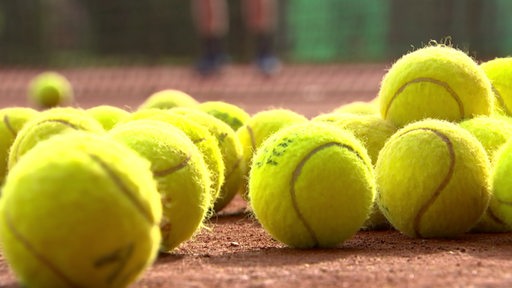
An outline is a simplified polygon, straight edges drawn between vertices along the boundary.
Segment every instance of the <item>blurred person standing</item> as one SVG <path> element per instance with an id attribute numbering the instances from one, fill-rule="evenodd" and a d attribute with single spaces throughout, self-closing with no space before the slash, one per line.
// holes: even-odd
<path id="1" fill-rule="evenodd" d="M 192 9 L 194 21 L 200 38 L 202 53 L 196 67 L 197 71 L 203 76 L 207 76 L 217 72 L 228 62 L 228 56 L 223 45 L 224 40 L 229 32 L 228 6 L 226 0 L 192 0 Z M 275 53 L 274 47 L 275 37 L 275 32 L 277 24 L 277 4 L 276 0 L 243 0 L 242 13 L 247 27 L 255 38 L 256 50 L 255 61 L 257 66 L 262 73 L 266 75 L 273 75 L 280 69 L 280 62 Z"/>

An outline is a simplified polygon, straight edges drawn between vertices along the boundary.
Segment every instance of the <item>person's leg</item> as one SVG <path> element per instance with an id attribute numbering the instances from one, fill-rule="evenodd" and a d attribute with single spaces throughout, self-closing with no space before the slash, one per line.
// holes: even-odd
<path id="1" fill-rule="evenodd" d="M 256 43 L 256 62 L 261 71 L 266 74 L 271 74 L 276 73 L 280 66 L 280 62 L 275 53 L 275 35 L 277 24 L 277 2 L 274 0 L 245 0 L 244 10 L 247 24 L 248 27 L 255 37 Z"/>
<path id="2" fill-rule="evenodd" d="M 223 47 L 223 42 L 228 30 L 228 17 L 226 0 L 192 0 L 192 9 L 194 21 L 200 38 L 202 50 L 202 54 L 196 67 L 199 72 L 204 75 L 208 75 L 216 72 L 226 62 L 227 57 Z"/>

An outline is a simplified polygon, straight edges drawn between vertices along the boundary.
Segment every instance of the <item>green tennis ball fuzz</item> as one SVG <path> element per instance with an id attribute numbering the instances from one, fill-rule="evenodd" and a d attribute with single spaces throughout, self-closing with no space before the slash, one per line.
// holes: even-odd
<path id="1" fill-rule="evenodd" d="M 493 221 L 494 224 L 499 224 L 500 227 L 505 229 L 502 231 L 496 231 L 499 232 L 510 231 L 512 226 L 512 209 L 510 204 L 512 201 L 512 182 L 510 178 L 510 175 L 512 171 L 512 141 L 508 140 L 499 150 L 496 154 L 493 171 L 491 177 L 492 181 L 493 195 L 488 207 L 486 216 Z"/>
<path id="2" fill-rule="evenodd" d="M 107 105 L 96 106 L 85 110 L 86 113 L 96 120 L 103 126 L 104 130 L 109 130 L 119 122 L 124 119 L 131 115 L 128 111 L 127 111 L 118 107 Z"/>
<path id="3" fill-rule="evenodd" d="M 214 205 L 214 210 L 218 212 L 228 205 L 235 195 L 241 190 L 243 182 L 243 178 L 246 173 L 246 164 L 243 158 L 243 152 L 242 147 L 235 133 L 228 124 L 204 112 L 190 108 L 175 108 L 169 110 L 169 113 L 174 113 L 185 116 L 189 119 L 203 126 L 216 138 L 218 146 L 221 152 L 225 168 L 224 173 L 224 182 L 218 197 Z"/>
<path id="4" fill-rule="evenodd" d="M 387 121 L 376 115 L 367 114 L 365 115 L 359 114 L 335 113 L 321 114 L 311 120 L 315 122 L 318 121 L 333 125 L 339 128 L 344 129 L 354 134 L 354 135 L 365 147 L 374 165 L 376 163 L 380 151 L 386 142 L 397 130 L 397 129 L 391 122 Z M 367 229 L 374 229 L 389 228 L 389 223 L 381 212 L 376 202 L 369 217 L 363 226 Z"/>
<path id="5" fill-rule="evenodd" d="M 109 131 L 109 135 L 114 139 L 126 145 L 140 154 L 151 162 L 151 170 L 157 183 L 157 187 L 161 197 L 163 212 L 163 218 L 160 226 L 162 237 L 161 251 L 170 252 L 180 244 L 192 237 L 202 224 L 211 202 L 209 171 L 198 149 L 188 137 L 179 129 L 171 125 L 156 120 L 136 120 L 117 126 Z"/>
<path id="6" fill-rule="evenodd" d="M 3 255 L 16 275 L 21 285 L 25 287 L 125 287 L 136 280 L 143 271 L 152 264 L 157 254 L 160 240 L 159 224 L 162 213 L 160 199 L 147 161 L 128 148 L 112 140 L 95 135 L 77 132 L 54 137 L 35 147 L 11 170 L 6 179 L 0 200 L 0 241 Z"/>
<path id="7" fill-rule="evenodd" d="M 483 70 L 492 83 L 492 89 L 496 100 L 495 105 L 495 110 L 497 113 L 512 116 L 512 57 L 505 57 L 503 58 L 498 58 L 485 62 L 480 65 Z"/>
<path id="8" fill-rule="evenodd" d="M 483 147 L 474 136 L 456 124 L 445 121 L 429 119 L 410 124 L 396 132 L 386 143 L 380 153 L 375 167 L 378 190 L 377 202 L 382 212 L 393 226 L 404 234 L 412 237 L 431 238 L 441 237 L 446 238 L 455 237 L 470 230 L 479 220 L 487 208 L 490 197 L 490 162 Z"/>
<path id="9" fill-rule="evenodd" d="M 69 81 L 61 74 L 54 72 L 44 72 L 33 78 L 29 84 L 28 93 L 30 100 L 40 108 L 44 108 L 45 109 L 68 104 L 73 100 L 73 94 L 72 87 Z"/>
<path id="10" fill-rule="evenodd" d="M 22 156 L 40 142 L 56 135 L 76 131 L 85 131 L 99 133 L 105 132 L 103 127 L 93 118 L 86 114 L 83 110 L 68 107 L 64 108 L 55 108 L 43 111 L 26 123 L 19 132 L 12 145 L 9 153 L 8 168 L 11 169 Z"/>
<path id="11" fill-rule="evenodd" d="M 3 183 L 5 177 L 7 173 L 7 164 L 8 156 L 10 148 L 14 141 L 18 133 L 27 121 L 28 121 L 37 115 L 39 113 L 35 110 L 30 108 L 20 107 L 10 107 L 6 108 L 0 109 L 0 177 L 0 183 Z"/>
<path id="12" fill-rule="evenodd" d="M 367 217 L 373 203 L 375 192 L 375 181 L 371 161 L 364 147 L 352 134 L 329 125 L 318 123 L 305 123 L 284 128 L 267 139 L 255 155 L 249 178 L 249 196 L 253 212 L 265 230 L 276 239 L 289 246 L 299 248 L 332 247 L 340 244 L 358 231 Z"/>
<path id="13" fill-rule="evenodd" d="M 333 113 L 346 113 L 355 114 L 370 115 L 379 114 L 379 108 L 378 103 L 361 101 L 355 101 L 340 106 L 333 111 Z"/>
<path id="14" fill-rule="evenodd" d="M 202 103 L 197 106 L 199 110 L 211 115 L 227 124 L 235 131 L 241 127 L 247 121 L 252 117 L 249 114 L 241 108 L 233 104 L 221 101 L 208 101 Z"/>
<path id="15" fill-rule="evenodd" d="M 210 206 L 212 207 L 220 193 L 224 180 L 225 167 L 222 157 L 221 151 L 218 145 L 217 139 L 209 132 L 207 128 L 188 119 L 185 116 L 174 113 L 170 113 L 166 110 L 156 109 L 145 109 L 136 111 L 120 123 L 124 123 L 136 120 L 153 120 L 160 121 L 164 123 L 170 124 L 184 132 L 197 147 L 201 153 L 208 168 L 211 182 L 211 202 Z"/>
<path id="16" fill-rule="evenodd" d="M 382 117 L 400 127 L 412 122 L 428 118 L 442 119 L 455 122 L 478 115 L 489 115 L 493 112 L 494 100 L 490 82 L 481 67 L 465 53 L 457 49 L 441 45 L 424 47 L 405 55 L 396 62 L 392 66 L 383 78 L 379 92 L 380 110 Z"/>
<path id="17" fill-rule="evenodd" d="M 165 109 L 169 109 L 177 107 L 194 107 L 199 104 L 193 97 L 183 91 L 171 89 L 165 90 L 156 92 L 151 95 L 140 105 L 138 109 L 146 109 L 150 108 Z"/>

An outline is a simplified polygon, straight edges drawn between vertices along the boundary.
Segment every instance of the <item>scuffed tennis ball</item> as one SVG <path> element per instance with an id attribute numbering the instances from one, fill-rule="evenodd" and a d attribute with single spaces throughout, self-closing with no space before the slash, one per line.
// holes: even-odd
<path id="1" fill-rule="evenodd" d="M 168 109 L 178 107 L 193 107 L 199 104 L 193 97 L 183 91 L 171 89 L 159 91 L 151 95 L 140 105 L 138 109 L 158 108 L 159 109 Z"/>
<path id="2" fill-rule="evenodd" d="M 87 114 L 88 114 L 95 119 L 102 125 L 105 130 L 109 130 L 119 122 L 128 117 L 131 114 L 127 111 L 118 107 L 107 105 L 99 105 L 85 110 Z"/>
<path id="3" fill-rule="evenodd" d="M 45 109 L 60 106 L 64 106 L 70 104 L 73 99 L 73 91 L 72 86 L 68 80 L 62 75 L 56 72 L 44 72 L 34 77 L 29 84 L 28 93 L 30 102 L 34 103 L 37 107 Z"/>
<path id="4" fill-rule="evenodd" d="M 238 106 L 233 104 L 221 101 L 208 101 L 204 102 L 197 106 L 200 110 L 205 112 L 226 123 L 235 131 L 247 122 L 251 117 L 247 112 Z"/>
<path id="5" fill-rule="evenodd" d="M 12 168 L 24 154 L 40 142 L 56 135 L 76 131 L 85 131 L 97 133 L 103 133 L 104 129 L 96 120 L 85 113 L 84 110 L 67 107 L 68 108 L 55 108 L 44 111 L 40 113 L 25 124 L 23 128 L 19 132 L 14 141 L 9 152 L 8 169 Z"/>
<path id="6" fill-rule="evenodd" d="M 503 58 L 498 58 L 485 62 L 480 65 L 483 70 L 492 83 L 493 94 L 496 100 L 495 107 L 495 111 L 498 113 L 512 116 L 512 57 L 505 57 Z"/>
<path id="7" fill-rule="evenodd" d="M 41 143 L 28 152 L 10 172 L 7 176 L 0 200 L 0 241 L 3 254 L 22 287 L 125 287 L 136 280 L 145 269 L 151 265 L 156 257 L 160 241 L 160 232 L 158 226 L 162 213 L 160 199 L 147 161 L 128 148 L 112 140 L 97 135 L 76 132 L 57 136 Z"/>
<path id="8" fill-rule="evenodd" d="M 487 208 L 490 197 L 490 162 L 482 145 L 474 136 L 456 124 L 445 121 L 428 119 L 410 124 L 399 130 L 388 140 L 379 154 L 375 169 L 378 188 L 377 202 L 381 210 L 388 220 L 397 230 L 411 237 L 431 238 L 440 237 L 455 237 L 470 230 L 479 220 Z"/>
<path id="9" fill-rule="evenodd" d="M 405 55 L 396 62 L 392 66 L 383 78 L 379 92 L 380 110 L 382 117 L 400 127 L 412 122 L 428 118 L 442 119 L 455 122 L 481 115 L 490 115 L 494 107 L 494 97 L 492 93 L 491 84 L 481 67 L 465 53 L 454 48 L 442 45 L 436 45 L 422 48 Z"/>
<path id="10" fill-rule="evenodd" d="M 209 172 L 199 150 L 187 136 L 179 129 L 169 124 L 153 120 L 136 120 L 117 126 L 109 131 L 109 135 L 114 139 L 126 145 L 147 159 L 151 162 L 151 170 L 157 183 L 157 189 L 161 196 L 163 211 L 163 216 L 160 226 L 162 237 L 161 251 L 170 252 L 180 244 L 192 237 L 201 226 L 211 203 L 210 183 Z"/>
<path id="11" fill-rule="evenodd" d="M 20 107 L 10 107 L 6 108 L 0 109 L 0 175 L 0 183 L 3 183 L 5 177 L 7 173 L 7 166 L 8 156 L 10 148 L 14 141 L 19 131 L 23 127 L 25 123 L 37 115 L 39 113 L 35 110 L 30 108 Z"/>
<path id="12" fill-rule="evenodd" d="M 249 197 L 253 212 L 266 231 L 276 239 L 291 247 L 302 248 L 331 247 L 338 245 L 356 233 L 361 227 L 369 213 L 374 199 L 376 186 L 371 161 L 363 145 L 350 133 L 322 123 L 305 123 L 284 128 L 267 139 L 261 146 L 254 157 L 249 179 Z"/>

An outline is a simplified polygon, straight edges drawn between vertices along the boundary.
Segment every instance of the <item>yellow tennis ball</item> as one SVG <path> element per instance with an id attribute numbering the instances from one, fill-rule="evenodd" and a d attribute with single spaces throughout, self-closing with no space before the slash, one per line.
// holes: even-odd
<path id="1" fill-rule="evenodd" d="M 341 243 L 356 233 L 361 227 L 371 209 L 375 193 L 375 181 L 371 161 L 363 145 L 351 134 L 332 126 L 320 123 L 305 123 L 284 128 L 267 139 L 255 154 L 249 180 L 249 196 L 253 212 L 265 230 L 276 239 L 291 247 L 301 248 L 332 247 Z"/>
<path id="2" fill-rule="evenodd" d="M 36 116 L 39 113 L 35 110 L 30 108 L 20 107 L 11 107 L 7 108 L 0 109 L 0 177 L 0 183 L 3 183 L 5 177 L 7 173 L 7 166 L 8 156 L 10 148 L 14 141 L 18 133 L 27 121 Z"/>
<path id="3" fill-rule="evenodd" d="M 170 252 L 180 244 L 191 238 L 200 227 L 210 206 L 211 201 L 209 172 L 203 159 L 198 149 L 188 137 L 179 129 L 169 124 L 154 120 L 136 120 L 117 126 L 109 131 L 109 135 L 114 139 L 126 145 L 147 159 L 151 162 L 151 170 L 157 183 L 157 187 L 161 197 L 163 212 L 163 218 L 160 226 L 162 237 L 161 251 Z"/>
<path id="4" fill-rule="evenodd" d="M 204 102 L 197 106 L 200 110 L 205 112 L 228 124 L 231 128 L 235 131 L 243 125 L 251 116 L 244 110 L 238 106 L 233 104 L 221 101 L 208 101 Z"/>
<path id="5" fill-rule="evenodd" d="M 171 89 L 167 89 L 156 92 L 151 95 L 140 105 L 138 109 L 156 108 L 159 109 L 168 109 L 176 107 L 193 107 L 199 104 L 193 97 L 183 91 Z"/>
<path id="6" fill-rule="evenodd" d="M 211 182 L 211 187 L 210 191 L 211 195 L 211 202 L 210 206 L 212 207 L 220 193 L 224 180 L 225 167 L 221 152 L 216 138 L 209 132 L 207 128 L 188 119 L 185 116 L 174 113 L 170 113 L 166 110 L 154 109 L 146 109 L 133 112 L 128 118 L 124 119 L 121 123 L 144 119 L 161 121 L 165 123 L 170 124 L 183 131 L 198 148 L 201 153 L 208 168 Z"/>
<path id="7" fill-rule="evenodd" d="M 365 115 L 369 114 L 370 115 L 379 114 L 379 108 L 378 103 L 361 101 L 354 101 L 340 106 L 333 111 L 333 113 L 341 113 L 360 114 Z"/>
<path id="8" fill-rule="evenodd" d="M 129 112 L 121 108 L 113 106 L 107 105 L 96 106 L 85 110 L 86 113 L 98 121 L 102 125 L 105 130 L 110 130 L 114 126 L 120 121 L 128 117 L 130 114 Z"/>
<path id="9" fill-rule="evenodd" d="M 317 121 L 327 123 L 348 131 L 354 134 L 361 142 L 367 150 L 369 156 L 373 164 L 376 163 L 380 151 L 388 139 L 395 133 L 397 129 L 392 123 L 381 118 L 380 116 L 368 114 L 364 115 L 360 114 L 332 113 L 319 115 L 311 120 L 315 122 Z M 376 203 L 375 203 L 369 217 L 363 226 L 366 229 L 380 229 L 389 227 L 389 223 L 381 212 Z"/>
<path id="10" fill-rule="evenodd" d="M 54 72 L 44 72 L 34 77 L 29 84 L 28 93 L 30 101 L 40 108 L 46 109 L 58 106 L 63 106 L 69 104 L 73 99 L 73 91 L 72 86 L 68 80 L 61 74 Z"/>
<path id="11" fill-rule="evenodd" d="M 498 151 L 495 156 L 494 169 L 491 177 L 492 183 L 493 195 L 489 204 L 486 215 L 487 219 L 493 221 L 490 222 L 503 230 L 494 230 L 489 232 L 506 232 L 512 230 L 512 209 L 509 204 L 512 200 L 512 182 L 510 179 L 510 175 L 512 171 L 512 141 L 509 139 Z"/>
<path id="12" fill-rule="evenodd" d="M 104 132 L 102 126 L 93 118 L 86 114 L 83 110 L 69 107 L 65 108 L 55 108 L 44 111 L 40 113 L 25 124 L 23 128 L 19 132 L 12 145 L 9 154 L 8 167 L 10 170 L 21 157 L 38 143 L 58 134 L 67 133 L 73 131 L 86 131 L 100 133 Z"/>
<path id="13" fill-rule="evenodd" d="M 464 52 L 451 47 L 440 45 L 422 48 L 408 54 L 399 59 L 390 69 L 383 78 L 379 92 L 380 106 L 380 111 L 383 118 L 392 122 L 399 127 L 415 121 L 427 118 L 441 119 L 451 121 L 459 121 L 479 115 L 489 115 L 493 112 L 494 102 L 490 82 L 480 66 Z"/>
<path id="14" fill-rule="evenodd" d="M 182 115 L 206 128 L 216 139 L 221 153 L 225 168 L 224 173 L 224 182 L 214 205 L 214 211 L 220 211 L 229 203 L 242 187 L 243 182 L 243 178 L 246 173 L 246 164 L 243 158 L 243 152 L 242 147 L 235 133 L 228 124 L 204 112 L 195 109 L 194 108 L 178 108 L 170 109 L 168 113 L 175 113 Z"/>
<path id="15" fill-rule="evenodd" d="M 495 96 L 495 111 L 498 113 L 512 116 L 512 57 L 505 57 L 503 58 L 498 58 L 485 62 L 480 65 L 492 84 L 493 95 Z"/>
<path id="16" fill-rule="evenodd" d="M 152 264 L 157 254 L 160 237 L 158 226 L 162 213 L 160 199 L 147 161 L 128 148 L 112 140 L 97 135 L 77 132 L 54 137 L 35 147 L 11 170 L 6 179 L 0 200 L 0 241 L 3 254 L 22 286 L 31 287 L 125 287 L 136 280 L 143 271 Z"/>
<path id="17" fill-rule="evenodd" d="M 246 122 L 244 126 L 240 127 L 236 132 L 237 137 L 242 145 L 245 162 L 250 165 L 253 155 L 258 148 L 268 137 L 285 127 L 295 124 L 300 124 L 308 122 L 307 118 L 300 114 L 291 110 L 285 109 L 271 109 L 269 110 L 261 111 L 255 114 Z"/>
<path id="18" fill-rule="evenodd" d="M 490 162 L 483 147 L 474 136 L 456 124 L 445 121 L 428 119 L 410 124 L 396 132 L 386 143 L 380 153 L 376 165 L 376 175 L 378 190 L 377 202 L 383 213 L 395 228 L 408 236 L 428 238 L 439 237 L 455 237 L 470 230 L 479 220 L 487 208 L 490 196 Z"/>

